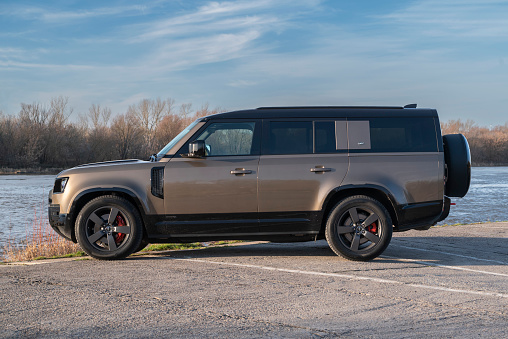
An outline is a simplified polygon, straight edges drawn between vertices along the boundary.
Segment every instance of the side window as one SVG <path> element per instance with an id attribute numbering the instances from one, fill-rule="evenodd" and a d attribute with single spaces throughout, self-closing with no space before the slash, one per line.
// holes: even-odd
<path id="1" fill-rule="evenodd" d="M 255 122 L 218 122 L 216 123 L 212 123 L 194 140 L 204 140 L 206 149 L 207 156 L 226 156 L 249 155 L 253 153 L 253 145 Z"/>
<path id="2" fill-rule="evenodd" d="M 348 121 L 349 149 L 353 152 L 438 152 L 436 132 L 433 118 L 411 117 L 396 117 L 390 118 L 370 118 L 367 120 L 354 120 Z"/>
<path id="3" fill-rule="evenodd" d="M 432 118 L 410 117 L 408 118 L 370 118 L 371 147 L 374 152 L 438 152 L 435 126 Z"/>
<path id="4" fill-rule="evenodd" d="M 331 153 L 336 152 L 335 121 L 315 121 L 315 153 Z"/>
<path id="5" fill-rule="evenodd" d="M 314 125 L 315 133 L 315 153 L 326 153 L 347 152 L 348 147 L 347 138 L 347 124 L 345 120 L 339 120 L 337 121 L 315 121 Z"/>
<path id="6" fill-rule="evenodd" d="M 273 121 L 269 123 L 268 134 L 268 145 L 267 154 L 306 154 L 313 153 L 313 125 L 311 121 L 300 121 L 296 122 L 286 121 Z"/>

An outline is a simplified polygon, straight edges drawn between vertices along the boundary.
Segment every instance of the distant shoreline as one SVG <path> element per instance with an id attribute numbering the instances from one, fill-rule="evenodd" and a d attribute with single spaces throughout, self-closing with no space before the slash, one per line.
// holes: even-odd
<path id="1" fill-rule="evenodd" d="M 0 168 L 0 175 L 56 175 L 61 172 L 64 168 L 8 168 Z"/>

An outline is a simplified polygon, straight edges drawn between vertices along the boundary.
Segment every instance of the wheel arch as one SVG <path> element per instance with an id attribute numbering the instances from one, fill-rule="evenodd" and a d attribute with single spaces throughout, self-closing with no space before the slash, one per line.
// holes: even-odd
<path id="1" fill-rule="evenodd" d="M 358 195 L 364 195 L 377 200 L 387 209 L 394 225 L 397 230 L 398 226 L 398 215 L 396 211 L 396 200 L 386 189 L 380 186 L 372 185 L 356 186 L 358 185 L 347 185 L 336 188 L 330 192 L 326 198 L 322 208 L 323 214 L 321 223 L 320 234 L 324 234 L 326 226 L 327 217 L 334 206 L 340 201 L 348 197 Z"/>
<path id="2" fill-rule="evenodd" d="M 144 237 L 146 234 L 146 215 L 144 207 L 139 198 L 131 191 L 127 189 L 118 187 L 111 188 L 93 188 L 82 191 L 73 200 L 67 219 L 71 233 L 72 242 L 77 242 L 75 231 L 75 223 L 78 215 L 82 208 L 90 201 L 101 196 L 112 195 L 124 198 L 136 207 L 141 216 Z"/>

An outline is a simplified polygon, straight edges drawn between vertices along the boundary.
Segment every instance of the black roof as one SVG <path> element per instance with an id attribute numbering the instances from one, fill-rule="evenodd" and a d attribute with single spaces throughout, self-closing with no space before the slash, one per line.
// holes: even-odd
<path id="1" fill-rule="evenodd" d="M 314 106 L 310 107 L 261 107 L 256 109 L 242 110 L 215 114 L 204 118 L 204 120 L 213 119 L 231 119 L 236 118 L 251 119 L 274 118 L 326 118 L 371 117 L 437 117 L 437 112 L 435 109 L 417 108 L 406 108 L 398 106 Z"/>

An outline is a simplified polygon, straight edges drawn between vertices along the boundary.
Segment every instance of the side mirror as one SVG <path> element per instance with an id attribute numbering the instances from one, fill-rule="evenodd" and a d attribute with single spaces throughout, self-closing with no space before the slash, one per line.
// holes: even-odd
<path id="1" fill-rule="evenodd" d="M 198 158 L 205 157 L 205 142 L 202 140 L 195 140 L 189 143 L 189 153 L 184 156 L 189 157 Z"/>

